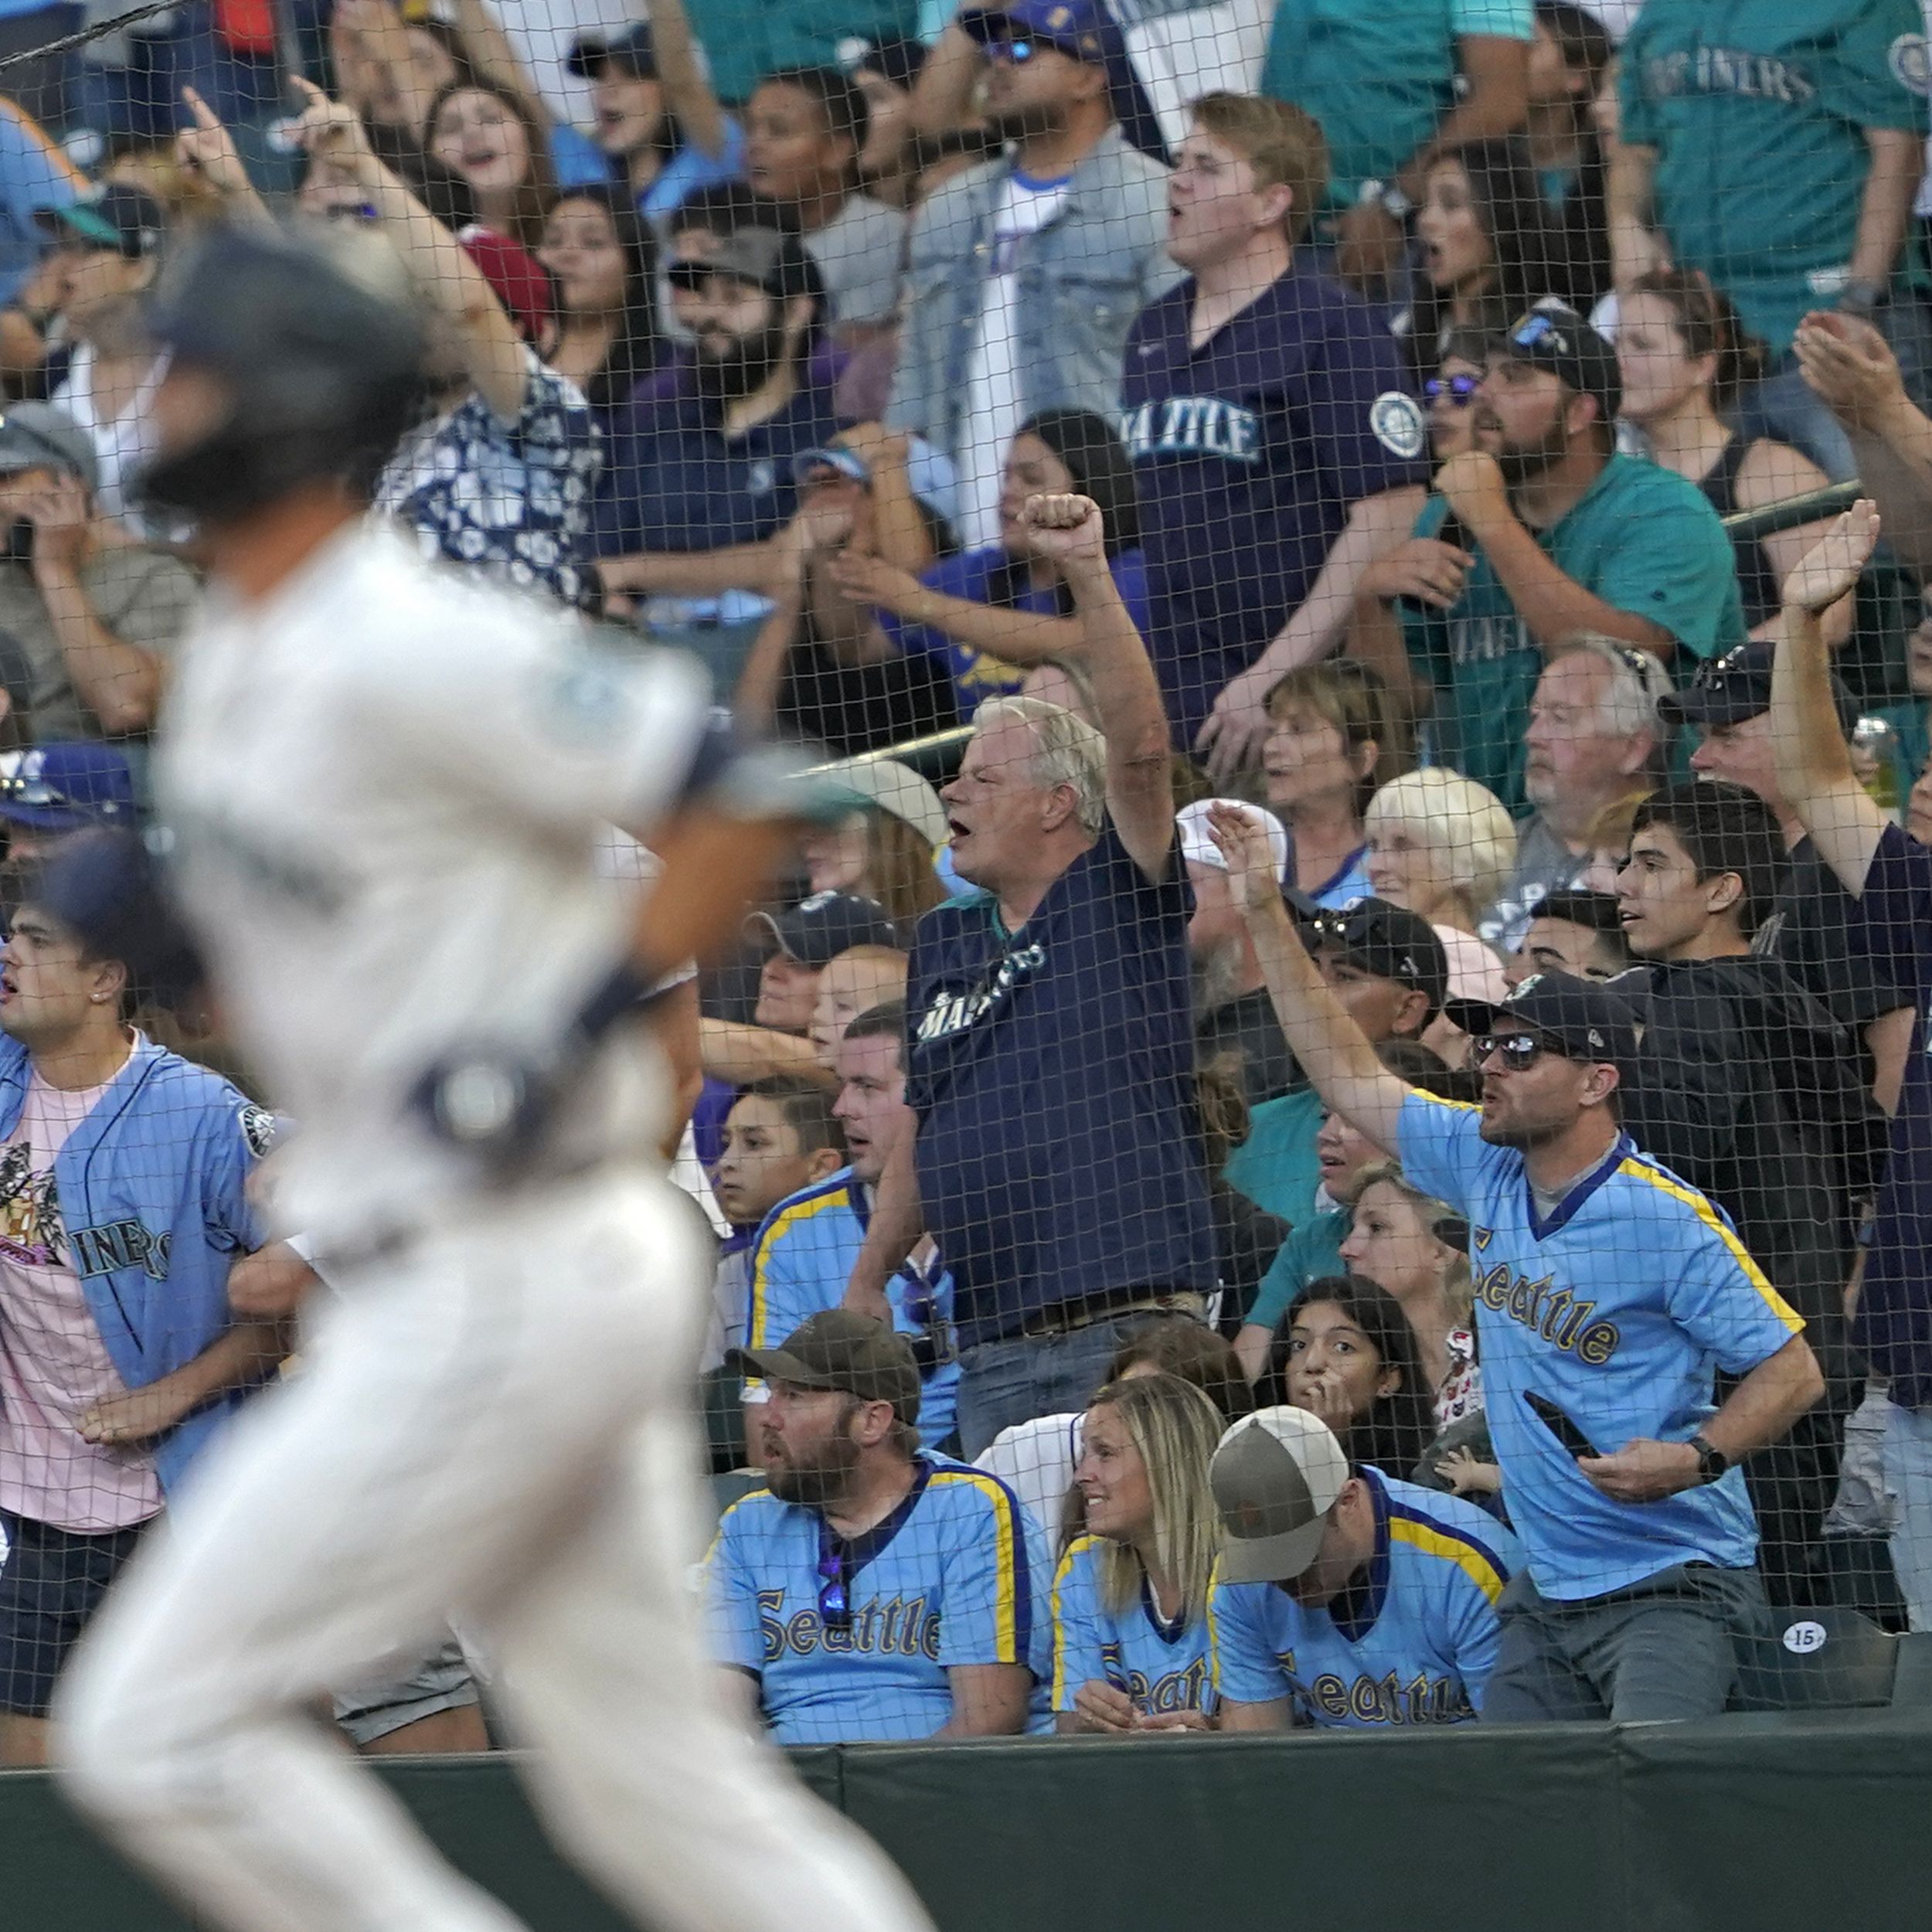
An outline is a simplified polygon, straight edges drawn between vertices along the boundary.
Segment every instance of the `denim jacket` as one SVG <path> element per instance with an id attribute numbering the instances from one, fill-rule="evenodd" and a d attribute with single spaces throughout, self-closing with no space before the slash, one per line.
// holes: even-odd
<path id="1" fill-rule="evenodd" d="M 1182 277 L 1164 253 L 1168 171 L 1133 148 L 1114 127 L 1073 172 L 1063 204 L 1049 222 L 1018 245 L 1019 352 L 1022 415 L 1055 406 L 1087 407 L 1112 420 L 1117 412 L 1124 341 L 1138 311 Z M 900 359 L 886 420 L 892 428 L 917 432 L 955 455 L 961 447 L 968 366 L 981 313 L 996 210 L 1012 163 L 1004 159 L 973 170 L 942 188 L 920 213 L 912 230 Z"/>
<path id="2" fill-rule="evenodd" d="M 219 1077 L 143 1039 L 93 1110 L 74 1128 L 55 1162 L 55 1179 L 70 1264 L 80 1277 L 88 1309 L 117 1374 L 131 1390 L 157 1381 L 202 1355 L 230 1324 L 226 1284 L 232 1262 L 266 1238 L 244 1194 L 269 1119 Z M 151 1445 L 163 1492 L 171 1494 L 193 1457 L 243 1397 L 236 1389 L 199 1408 Z M 13 1131 L 24 1107 L 29 1071 L 26 1049 L 10 1039 L 0 1039 L 0 1140 Z"/>

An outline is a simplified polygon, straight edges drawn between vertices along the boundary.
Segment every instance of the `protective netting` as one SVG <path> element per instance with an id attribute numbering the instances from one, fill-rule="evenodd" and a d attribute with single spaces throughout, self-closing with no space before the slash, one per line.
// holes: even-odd
<path id="1" fill-rule="evenodd" d="M 699 1401 L 723 1519 L 702 1577 L 713 1660 L 778 1740 L 1709 1715 L 1816 1653 L 1889 1659 L 1893 1634 L 1932 1628 L 1932 1291 L 1918 1204 L 1932 1149 L 1923 1009 L 1932 984 L 1932 298 L 1920 208 L 1930 67 L 1912 0 L 1605 1 L 1024 1 L 958 14 L 906 0 L 190 0 L 157 8 L 0 7 L 0 1761 L 39 1762 L 60 1673 L 122 1570 L 248 1410 L 301 1400 L 317 1310 L 381 1295 L 422 1229 L 460 1224 L 464 1190 L 414 1159 L 410 1080 L 514 1015 L 527 1045 L 619 957 L 598 905 L 639 900 L 730 753 L 695 753 L 667 654 L 696 662 L 745 743 L 801 747 L 815 811 L 767 906 L 612 1039 L 663 1103 L 641 1142 L 606 1124 L 601 1062 L 562 1099 L 560 1143 L 466 1198 L 539 1213 L 592 1173 L 672 1169 L 712 1228 L 702 1282 L 663 1262 L 670 1383 Z M 287 1673 L 365 1748 L 483 1749 L 519 1667 L 447 1522 L 423 1538 L 447 1594 L 333 1576 L 356 1666 Z M 338 265 L 379 310 L 369 330 L 191 269 L 218 230 Z M 370 507 L 328 557 L 252 516 L 325 478 Z M 134 862 L 181 852 L 242 883 L 188 896 L 191 940 Z M 354 703 L 309 702 L 293 642 L 359 667 Z M 303 949 L 343 957 L 342 1002 L 275 992 Z M 247 893 L 315 923 L 264 964 Z M 403 906 L 448 915 L 413 969 Z M 203 672 L 260 629 L 254 669 Z M 446 1139 L 480 1091 L 440 1094 Z M 561 1497 L 509 1485 L 535 1526 Z M 332 1561 L 325 1521 L 289 1561 Z"/>

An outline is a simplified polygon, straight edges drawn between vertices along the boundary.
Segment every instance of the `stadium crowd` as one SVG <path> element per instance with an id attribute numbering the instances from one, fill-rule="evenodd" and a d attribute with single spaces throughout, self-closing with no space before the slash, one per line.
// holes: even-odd
<path id="1" fill-rule="evenodd" d="M 430 322 L 419 425 L 364 483 L 372 509 L 451 566 L 577 613 L 608 650 L 693 652 L 744 731 L 817 747 L 850 809 L 805 838 L 790 890 L 648 1014 L 682 1101 L 665 1149 L 719 1241 L 700 1385 L 725 1510 L 705 1576 L 719 1666 L 781 1741 L 1713 1715 L 1733 1691 L 1736 1640 L 1828 1605 L 1932 1629 L 1931 1092 L 1932 318 L 1926 24 L 1910 2 L 1276 1 L 1107 9 L 1100 0 L 1007 0 L 944 15 L 901 0 L 651 0 L 648 18 L 355 0 L 297 8 L 293 44 L 231 0 L 199 0 L 80 52 L 46 53 L 73 9 L 0 3 L 0 1763 L 39 1762 L 51 1688 L 70 1647 L 203 1442 L 291 1353 L 329 1261 L 274 1221 L 274 1101 L 184 971 L 158 1000 L 98 835 L 148 819 L 147 744 L 202 600 L 194 536 L 142 495 L 164 352 L 145 319 L 174 257 L 211 226 L 290 221 L 384 237 Z M 460 1621 L 430 1655 L 376 1659 L 335 1715 L 364 1750 L 481 1748 L 490 1660 L 465 1651 Z"/>

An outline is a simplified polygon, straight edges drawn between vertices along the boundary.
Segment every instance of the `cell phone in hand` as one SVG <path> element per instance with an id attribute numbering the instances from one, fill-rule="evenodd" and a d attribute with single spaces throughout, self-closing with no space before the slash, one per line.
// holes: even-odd
<path id="1" fill-rule="evenodd" d="M 1523 1392 L 1525 1403 L 1567 1452 L 1575 1458 L 1598 1458 L 1600 1453 L 1574 1420 L 1554 1402 L 1532 1389 Z"/>

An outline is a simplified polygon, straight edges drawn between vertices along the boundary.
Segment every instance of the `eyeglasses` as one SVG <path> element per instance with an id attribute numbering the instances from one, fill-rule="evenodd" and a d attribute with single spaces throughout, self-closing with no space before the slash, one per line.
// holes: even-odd
<path id="1" fill-rule="evenodd" d="M 819 1558 L 816 1572 L 819 1580 L 818 1607 L 821 1621 L 826 1629 L 848 1632 L 852 1624 L 845 1549 L 833 1541 L 828 1530 L 821 1524 Z"/>
<path id="2" fill-rule="evenodd" d="M 1479 1070 L 1492 1055 L 1500 1054 L 1505 1070 L 1512 1073 L 1526 1071 L 1551 1049 L 1545 1042 L 1529 1033 L 1486 1034 L 1476 1036 L 1472 1041 L 1473 1063 Z"/>
<path id="3" fill-rule="evenodd" d="M 1467 407 L 1473 402 L 1483 380 L 1482 377 L 1465 373 L 1446 378 L 1430 378 L 1423 384 L 1425 399 L 1432 405 L 1446 398 L 1453 408 Z"/>

